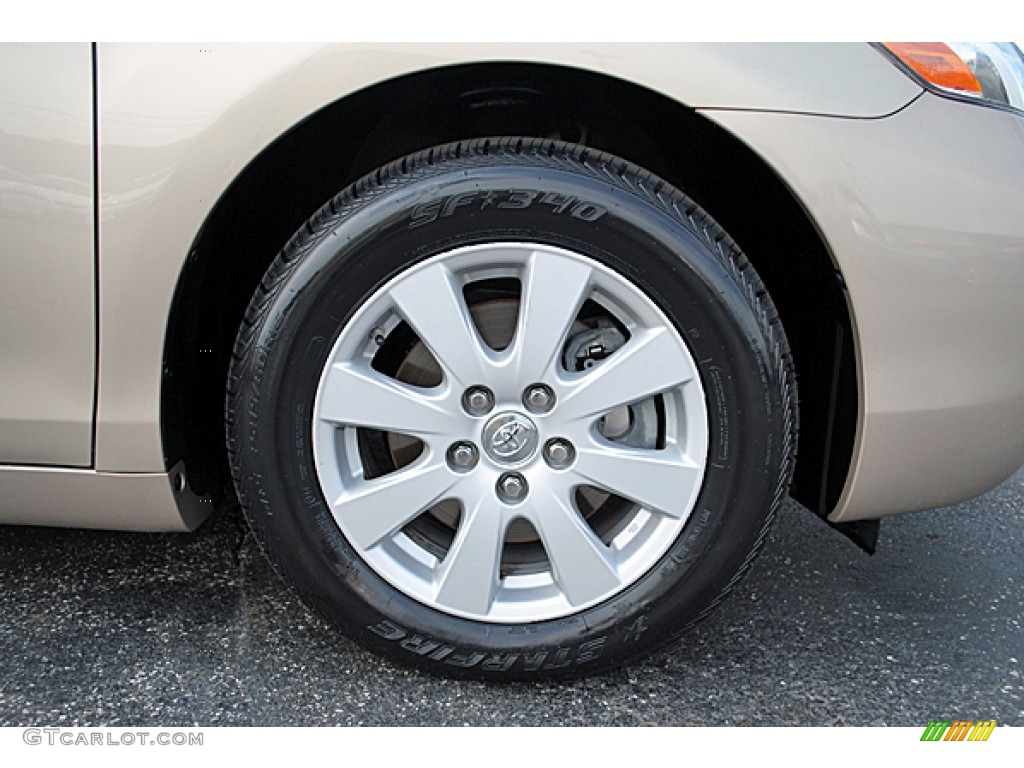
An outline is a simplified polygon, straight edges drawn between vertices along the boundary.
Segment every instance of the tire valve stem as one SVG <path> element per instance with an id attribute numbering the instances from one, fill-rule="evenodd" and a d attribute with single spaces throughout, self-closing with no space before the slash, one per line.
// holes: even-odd
<path id="1" fill-rule="evenodd" d="M 378 347 L 383 345 L 385 338 L 385 334 L 384 329 L 380 327 L 376 327 L 371 331 L 370 336 L 372 340 Z"/>

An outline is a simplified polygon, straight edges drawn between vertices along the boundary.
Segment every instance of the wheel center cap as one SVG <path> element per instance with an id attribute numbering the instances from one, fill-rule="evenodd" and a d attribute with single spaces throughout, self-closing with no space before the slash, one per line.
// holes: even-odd
<path id="1" fill-rule="evenodd" d="M 518 464 L 532 457 L 536 451 L 539 441 L 538 431 L 532 420 L 518 412 L 505 412 L 495 416 L 487 422 L 483 432 L 482 444 L 487 455 L 496 462 L 502 464 Z"/>

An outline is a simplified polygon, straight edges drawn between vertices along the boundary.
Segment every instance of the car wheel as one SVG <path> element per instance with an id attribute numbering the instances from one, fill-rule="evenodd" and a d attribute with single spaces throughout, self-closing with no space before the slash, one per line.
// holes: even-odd
<path id="1" fill-rule="evenodd" d="M 316 612 L 373 650 L 442 674 L 524 678 L 576 674 L 616 664 L 671 638 L 704 616 L 745 573 L 788 487 L 795 451 L 796 399 L 788 348 L 771 301 L 738 248 L 707 215 L 673 187 L 628 162 L 584 147 L 540 140 L 503 138 L 451 144 L 396 161 L 336 196 L 295 235 L 264 276 L 237 338 L 226 406 L 229 458 L 239 498 L 257 538 L 278 570 Z"/>

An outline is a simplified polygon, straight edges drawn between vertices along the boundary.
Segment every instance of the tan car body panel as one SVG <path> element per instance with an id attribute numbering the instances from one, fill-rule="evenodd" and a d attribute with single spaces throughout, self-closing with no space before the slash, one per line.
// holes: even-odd
<path id="1" fill-rule="evenodd" d="M 0 463 L 87 466 L 91 463 L 95 362 L 92 69 L 89 43 L 53 45 L 18 44 L 0 46 L 0 250 L 4 263 L 0 294 Z"/>
<path id="2" fill-rule="evenodd" d="M 95 504 L 45 518 L 48 524 L 122 527 L 167 529 L 173 503 L 164 463 L 159 421 L 162 354 L 171 301 L 186 255 L 212 206 L 251 159 L 284 132 L 325 105 L 376 82 L 431 67 L 485 60 L 539 61 L 590 69 L 629 80 L 701 110 L 764 156 L 814 214 L 849 284 L 858 353 L 862 404 L 853 469 L 833 520 L 851 520 L 955 501 L 988 488 L 1024 461 L 1024 370 L 1021 249 L 1024 238 L 1021 156 L 1001 158 L 993 147 L 1020 147 L 1023 120 L 994 110 L 955 105 L 928 95 L 903 109 L 923 92 L 868 46 L 592 45 L 291 45 L 263 47 L 217 45 L 99 46 L 100 178 L 100 352 L 94 475 L 101 475 L 106 496 L 89 497 Z M 163 482 L 167 494 L 151 493 L 147 505 L 132 504 L 129 474 L 119 488 L 114 473 L 140 473 Z M 955 136 L 953 157 L 920 158 L 915 139 L 924 130 Z M 913 187 L 921 196 L 906 200 L 892 173 L 909 165 L 923 180 Z M 982 181 L 1000 191 L 971 196 Z M 0 502 L 0 521 L 12 521 L 8 504 Z M 197 522 L 188 512 L 176 527 L 187 529 Z M 59 497 L 71 493 L 73 483 L 52 487 Z M 887 155 L 878 153 L 881 144 L 902 148 Z M 931 317 L 934 331 L 922 327 L 920 317 Z M 984 130 L 1000 135 L 986 147 Z M 856 82 L 856 89 L 835 87 L 837 82 Z"/>
<path id="3" fill-rule="evenodd" d="M 768 160 L 814 213 L 818 224 L 840 261 L 852 305 L 859 357 L 861 416 L 852 472 L 831 521 L 840 522 L 950 504 L 984 492 L 1012 474 L 1024 460 L 1024 133 L 1022 117 L 1004 111 L 958 104 L 927 94 L 894 118 L 877 121 L 824 120 L 796 115 L 754 115 L 736 112 L 710 114 Z M 940 158 L 927 153 L 936 145 L 944 149 Z M 923 144 L 918 137 L 927 131 L 933 139 Z"/>
<path id="4" fill-rule="evenodd" d="M 209 515 L 211 504 L 187 493 L 175 493 L 167 473 L 109 473 L 67 468 L 0 466 L 0 488 L 4 492 L 0 510 L 0 522 L 11 524 L 109 529 L 131 531 L 156 531 L 181 532 L 193 530 Z M 176 467 L 169 475 L 176 476 L 181 467 Z"/>

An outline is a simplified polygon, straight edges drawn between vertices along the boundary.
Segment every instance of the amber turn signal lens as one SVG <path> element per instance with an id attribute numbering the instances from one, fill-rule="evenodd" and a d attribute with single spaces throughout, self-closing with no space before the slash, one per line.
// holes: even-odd
<path id="1" fill-rule="evenodd" d="M 978 80 L 960 57 L 947 44 L 934 42 L 884 43 L 884 45 L 902 61 L 928 82 L 938 87 L 981 95 L 984 91 Z"/>

